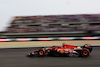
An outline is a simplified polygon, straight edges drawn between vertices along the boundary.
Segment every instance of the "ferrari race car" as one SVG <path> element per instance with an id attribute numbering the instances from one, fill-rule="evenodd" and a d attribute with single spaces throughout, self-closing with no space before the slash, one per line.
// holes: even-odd
<path id="1" fill-rule="evenodd" d="M 40 49 L 34 50 L 29 53 L 28 54 L 29 57 L 36 56 L 42 57 L 47 55 L 56 56 L 65 56 L 74 57 L 72 56 L 79 57 L 88 57 L 92 51 L 92 49 L 91 45 L 87 44 L 86 44 L 83 46 L 74 46 L 63 43 L 62 46 L 58 46 L 46 47 Z"/>

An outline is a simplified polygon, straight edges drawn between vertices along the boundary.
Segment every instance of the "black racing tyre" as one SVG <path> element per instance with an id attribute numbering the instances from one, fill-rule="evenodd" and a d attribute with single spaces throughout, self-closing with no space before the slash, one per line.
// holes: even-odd
<path id="1" fill-rule="evenodd" d="M 83 49 L 81 52 L 81 56 L 84 57 L 88 57 L 90 53 L 91 52 L 87 49 Z"/>
<path id="2" fill-rule="evenodd" d="M 41 50 L 38 51 L 38 56 L 41 57 L 45 56 L 45 51 Z"/>

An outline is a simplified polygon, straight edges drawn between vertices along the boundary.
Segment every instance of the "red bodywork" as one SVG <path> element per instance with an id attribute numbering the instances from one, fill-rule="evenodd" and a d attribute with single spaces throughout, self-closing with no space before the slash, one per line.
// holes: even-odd
<path id="1" fill-rule="evenodd" d="M 78 52 L 73 50 L 78 49 L 83 49 L 81 47 L 69 45 L 67 44 L 62 45 L 64 46 L 55 46 L 46 48 L 42 48 L 45 50 L 50 49 L 53 51 L 56 51 L 60 53 L 65 53 L 66 54 L 73 53 L 73 54 Z"/>
<path id="2" fill-rule="evenodd" d="M 86 55 L 87 53 L 89 56 L 90 52 L 89 49 L 88 49 L 90 46 L 86 45 L 85 49 L 82 46 L 72 46 L 73 45 L 63 44 L 62 46 L 52 46 L 52 47 L 46 47 L 41 49 L 34 50 L 29 53 L 29 55 L 35 55 L 35 54 L 39 54 L 39 51 L 42 50 L 43 52 L 42 53 L 44 53 L 43 55 L 47 54 L 47 53 L 50 53 L 50 52 L 55 52 L 60 54 L 74 54 L 77 55 L 78 54 L 78 55 L 83 55 L 83 54 Z M 42 55 L 42 54 L 41 55 Z"/>

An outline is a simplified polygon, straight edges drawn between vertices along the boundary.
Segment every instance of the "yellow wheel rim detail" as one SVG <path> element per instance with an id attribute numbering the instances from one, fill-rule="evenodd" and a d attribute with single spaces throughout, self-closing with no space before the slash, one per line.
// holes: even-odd
<path id="1" fill-rule="evenodd" d="M 43 52 L 41 51 L 38 53 L 41 55 L 43 55 Z"/>
<path id="2" fill-rule="evenodd" d="M 84 51 L 83 54 L 86 55 L 88 54 L 87 51 Z"/>

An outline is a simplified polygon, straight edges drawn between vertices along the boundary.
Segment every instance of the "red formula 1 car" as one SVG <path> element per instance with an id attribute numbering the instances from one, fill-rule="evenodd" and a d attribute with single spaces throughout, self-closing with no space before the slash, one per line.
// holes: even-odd
<path id="1" fill-rule="evenodd" d="M 58 46 L 46 47 L 44 48 L 31 51 L 31 52 L 27 55 L 31 57 L 32 56 L 37 56 L 41 57 L 42 55 L 42 57 L 47 55 L 58 56 L 68 56 L 72 57 L 70 56 L 80 57 L 78 56 L 84 57 L 88 57 L 90 54 L 92 50 L 92 49 L 91 45 L 87 44 L 86 44 L 83 46 L 74 46 L 63 43 L 62 46 Z"/>

